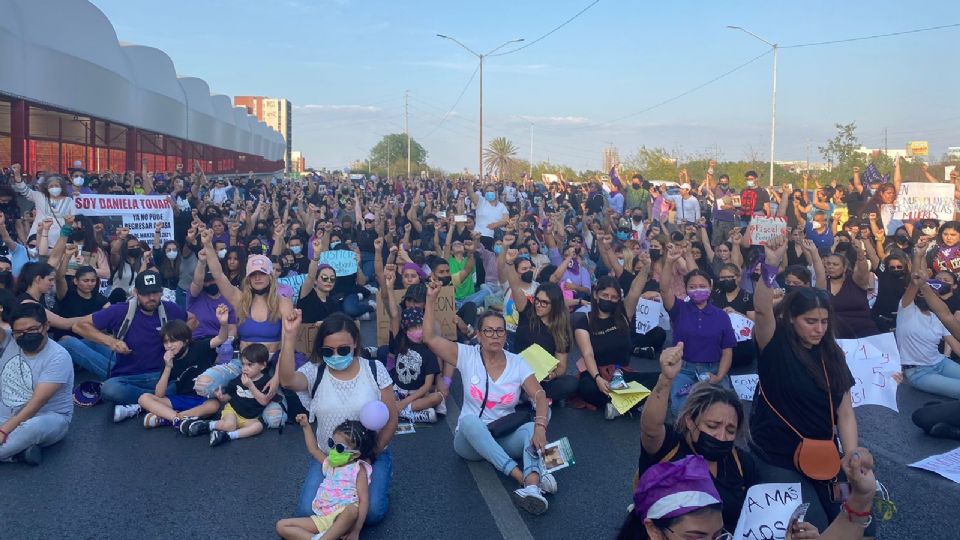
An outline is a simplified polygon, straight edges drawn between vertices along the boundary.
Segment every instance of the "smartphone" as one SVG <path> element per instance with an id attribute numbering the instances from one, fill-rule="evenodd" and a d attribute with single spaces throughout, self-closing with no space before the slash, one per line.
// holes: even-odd
<path id="1" fill-rule="evenodd" d="M 454 218 L 454 222 L 457 223 L 464 223 L 468 220 L 466 215 L 455 215 Z"/>
<path id="2" fill-rule="evenodd" d="M 446 211 L 438 211 L 436 215 L 437 215 L 437 217 L 442 219 L 447 217 L 447 215 Z"/>
<path id="3" fill-rule="evenodd" d="M 851 490 L 849 482 L 844 482 L 834 481 L 830 483 L 830 494 L 832 502 L 839 504 L 846 500 L 849 496 Z"/>

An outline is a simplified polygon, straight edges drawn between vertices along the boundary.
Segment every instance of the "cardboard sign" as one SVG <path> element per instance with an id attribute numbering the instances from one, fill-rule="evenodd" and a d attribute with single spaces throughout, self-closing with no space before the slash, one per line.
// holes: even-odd
<path id="1" fill-rule="evenodd" d="M 768 217 L 756 215 L 752 217 L 750 224 L 756 227 L 752 231 L 751 242 L 752 245 L 764 245 L 770 240 L 778 236 L 787 237 L 787 232 L 786 219 L 782 217 Z"/>
<path id="2" fill-rule="evenodd" d="M 742 342 L 751 340 L 753 336 L 754 321 L 738 313 L 728 313 L 735 335 L 737 342 Z"/>
<path id="3" fill-rule="evenodd" d="M 644 335 L 659 324 L 662 306 L 662 304 L 652 300 L 644 299 L 640 299 L 637 304 L 635 316 L 636 333 Z"/>
<path id="4" fill-rule="evenodd" d="M 783 539 L 786 535 L 786 531 L 794 510 L 802 503 L 801 492 L 801 487 L 799 483 L 771 483 L 754 485 L 748 489 L 733 538 L 757 540 L 766 539 Z"/>
<path id="5" fill-rule="evenodd" d="M 299 300 L 302 286 L 307 276 L 306 274 L 299 274 L 294 276 L 279 278 L 277 280 L 278 285 L 286 285 L 290 287 L 292 296 L 291 299 L 295 306 Z"/>
<path id="6" fill-rule="evenodd" d="M 955 187 L 951 184 L 929 183 L 915 183 L 910 182 L 901 184 L 892 216 L 894 219 L 905 220 L 937 219 L 943 221 L 948 221 L 953 219 L 956 204 L 954 200 Z"/>
<path id="7" fill-rule="evenodd" d="M 456 317 L 457 311 L 454 296 L 454 286 L 441 287 L 437 302 L 435 320 L 440 326 L 441 336 L 456 343 L 457 339 Z M 390 318 L 386 310 L 386 304 L 383 300 L 383 295 L 379 295 L 376 307 L 377 339 L 377 346 L 383 346 L 389 344 Z M 406 289 L 392 291 L 394 298 L 402 299 Z"/>
<path id="8" fill-rule="evenodd" d="M 760 377 L 756 374 L 747 374 L 745 375 L 730 375 L 732 385 L 741 401 L 752 401 Z"/>
<path id="9" fill-rule="evenodd" d="M 357 258 L 356 254 L 352 251 L 340 249 L 326 251 L 320 254 L 319 263 L 330 265 L 336 273 L 337 277 L 347 276 L 356 274 L 358 269 Z"/>
<path id="10" fill-rule="evenodd" d="M 312 356 L 315 349 L 315 342 L 321 325 L 320 321 L 312 324 L 305 324 L 300 326 L 295 347 L 296 352 L 299 352 L 309 358 Z"/>
<path id="11" fill-rule="evenodd" d="M 727 196 L 720 197 L 716 199 L 717 206 L 717 210 L 734 210 L 741 206 L 741 197 L 738 195 L 725 195 Z"/>
<path id="12" fill-rule="evenodd" d="M 957 483 L 960 483 L 960 448 L 958 448 L 946 453 L 932 456 L 911 464 L 908 466 L 927 470 L 936 473 Z"/>
<path id="13" fill-rule="evenodd" d="M 165 224 L 161 230 L 161 243 L 174 238 L 173 219 L 173 210 L 168 196 L 77 194 L 74 199 L 78 215 L 97 216 L 110 219 L 103 219 L 107 236 L 112 235 L 117 227 L 127 227 L 130 235 L 142 241 L 152 242 L 157 221 Z"/>
<path id="14" fill-rule="evenodd" d="M 893 333 L 886 333 L 859 339 L 838 339 L 837 343 L 844 352 L 848 366 L 854 378 L 855 383 L 850 392 L 853 407 L 870 404 L 883 406 L 898 412 L 896 397 L 897 383 L 893 378 L 893 374 L 901 372 L 901 362 L 896 342 Z"/>

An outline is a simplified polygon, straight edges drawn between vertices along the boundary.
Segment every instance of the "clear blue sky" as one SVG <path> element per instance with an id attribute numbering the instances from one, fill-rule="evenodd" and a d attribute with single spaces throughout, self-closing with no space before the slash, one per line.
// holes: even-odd
<path id="1" fill-rule="evenodd" d="M 532 41 L 585 7 L 592 0 L 446 2 L 442 1 L 321 0 L 277 1 L 233 0 L 168 1 L 93 0 L 116 27 L 119 39 L 166 50 L 181 74 L 204 78 L 216 94 L 285 97 L 294 104 L 294 149 L 303 151 L 310 166 L 339 168 L 365 155 L 384 133 L 403 131 L 403 91 L 410 90 L 410 133 L 428 149 L 430 163 L 451 170 L 477 167 L 478 83 L 476 77 L 451 115 L 440 123 L 475 70 L 478 61 L 453 43 L 434 36 L 437 32 L 453 36 L 482 53 L 513 37 Z M 504 135 L 516 143 L 523 158 L 529 156 L 532 121 L 534 161 L 563 162 L 577 169 L 600 168 L 602 148 L 612 142 L 624 158 L 644 144 L 687 154 L 719 153 L 722 159 L 768 158 L 772 56 L 762 58 L 722 80 L 664 106 L 623 121 L 609 122 L 680 94 L 764 52 L 766 45 L 725 25 L 739 25 L 782 45 L 864 36 L 960 22 L 960 2 L 938 1 L 912 5 L 902 1 L 708 2 L 648 2 L 603 0 L 548 38 L 517 53 L 488 60 L 485 66 L 485 140 Z M 781 50 L 779 57 L 777 159 L 819 160 L 816 147 L 833 135 L 833 123 L 857 121 L 859 137 L 866 146 L 882 146 L 886 127 L 889 147 L 901 147 L 909 140 L 930 140 L 931 154 L 938 159 L 948 146 L 960 146 L 959 69 L 960 27 L 923 33 L 836 45 Z"/>

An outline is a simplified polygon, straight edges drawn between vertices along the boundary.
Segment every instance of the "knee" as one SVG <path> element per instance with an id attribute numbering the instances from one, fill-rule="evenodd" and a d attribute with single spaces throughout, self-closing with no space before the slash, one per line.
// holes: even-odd
<path id="1" fill-rule="evenodd" d="M 145 408 L 148 404 L 152 402 L 151 398 L 153 397 L 153 394 L 143 394 L 138 398 L 137 402 L 141 407 Z"/>
<path id="2" fill-rule="evenodd" d="M 124 385 L 116 379 L 109 379 L 101 384 L 101 399 L 104 401 L 114 403 L 119 403 L 122 399 L 122 395 L 124 392 Z"/>
<path id="3" fill-rule="evenodd" d="M 460 419 L 458 428 L 468 435 L 474 435 L 482 430 L 487 430 L 487 426 L 477 417 L 470 415 Z"/>
<path id="4" fill-rule="evenodd" d="M 201 375 L 196 378 L 194 389 L 197 394 L 204 397 L 212 397 L 211 384 L 212 386 L 213 378 L 208 375 Z"/>

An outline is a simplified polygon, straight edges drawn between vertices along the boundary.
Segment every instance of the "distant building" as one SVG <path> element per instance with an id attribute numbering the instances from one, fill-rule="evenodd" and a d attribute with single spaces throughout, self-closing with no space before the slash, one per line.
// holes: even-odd
<path id="1" fill-rule="evenodd" d="M 306 170 L 305 158 L 301 151 L 292 151 L 291 156 L 291 172 L 300 173 L 304 173 Z"/>
<path id="2" fill-rule="evenodd" d="M 619 153 L 617 148 L 611 144 L 603 150 L 603 154 L 602 158 L 603 162 L 602 170 L 606 172 L 608 171 L 620 162 Z"/>
<path id="3" fill-rule="evenodd" d="M 896 149 L 898 148 L 878 149 L 873 149 L 862 146 L 856 152 L 872 156 L 885 154 L 892 159 L 900 158 L 909 159 L 911 156 L 906 148 Z"/>
<path id="4" fill-rule="evenodd" d="M 785 168 L 792 173 L 800 173 L 806 171 L 828 171 L 832 169 L 829 163 L 808 162 L 804 160 L 794 160 L 792 161 L 775 161 L 775 164 Z"/>
<path id="5" fill-rule="evenodd" d="M 947 160 L 954 161 L 960 161 L 960 146 L 953 146 L 947 148 L 946 156 Z"/>
<path id="6" fill-rule="evenodd" d="M 271 98 L 260 96 L 235 96 L 233 105 L 245 107 L 249 113 L 265 123 L 272 129 L 280 133 L 286 142 L 286 150 L 284 156 L 286 172 L 292 172 L 293 163 L 292 152 L 292 108 L 290 102 L 283 98 Z"/>

